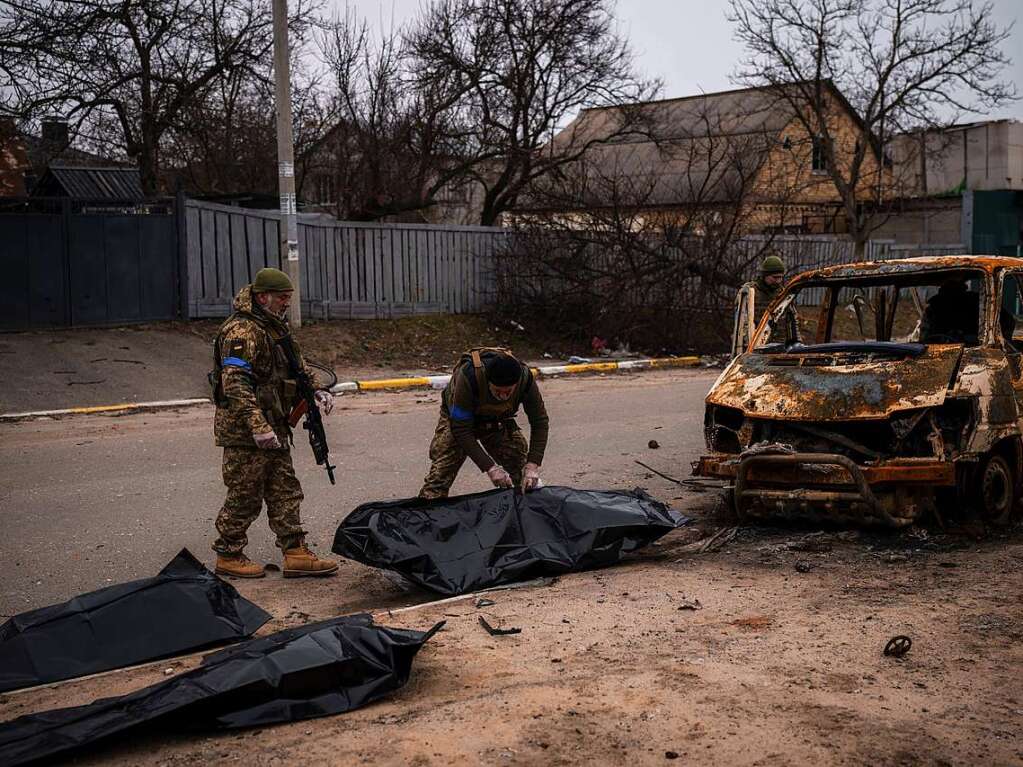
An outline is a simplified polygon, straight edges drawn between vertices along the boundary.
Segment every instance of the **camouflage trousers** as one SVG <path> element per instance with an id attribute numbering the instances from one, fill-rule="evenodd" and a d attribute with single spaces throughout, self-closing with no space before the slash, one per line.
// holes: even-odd
<path id="1" fill-rule="evenodd" d="M 431 465 L 419 494 L 420 498 L 446 498 L 449 490 L 466 458 L 466 454 L 455 441 L 448 418 L 440 416 L 429 450 Z M 509 473 L 517 487 L 522 484 L 522 475 L 528 452 L 528 445 L 520 429 L 512 422 L 506 421 L 501 429 L 477 434 L 480 443 L 493 459 Z"/>
<path id="2" fill-rule="evenodd" d="M 248 541 L 246 531 L 259 514 L 265 499 L 269 526 L 276 535 L 278 545 L 282 550 L 295 547 L 303 542 L 305 534 L 300 522 L 299 508 L 304 496 L 293 466 L 290 449 L 271 450 L 254 447 L 225 447 L 223 459 L 223 481 L 227 488 L 227 497 L 215 523 L 219 536 L 211 548 L 219 554 L 233 555 L 242 552 Z"/>

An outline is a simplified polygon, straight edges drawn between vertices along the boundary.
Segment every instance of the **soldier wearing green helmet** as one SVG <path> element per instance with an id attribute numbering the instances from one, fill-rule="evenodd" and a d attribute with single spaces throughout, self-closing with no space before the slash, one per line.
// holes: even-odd
<path id="1" fill-rule="evenodd" d="M 294 292 L 290 278 L 278 269 L 265 268 L 235 297 L 232 315 L 222 324 L 214 345 L 215 368 L 211 376 L 216 407 L 214 432 L 217 445 L 224 448 L 223 477 L 228 494 L 215 522 L 218 536 L 212 547 L 217 554 L 216 572 L 223 575 L 253 578 L 264 576 L 264 568 L 244 555 L 247 530 L 266 502 L 268 522 L 284 555 L 283 576 L 328 575 L 337 571 L 338 563 L 319 558 L 308 549 L 298 513 L 303 494 L 293 466 L 289 445 L 292 431 L 287 417 L 298 400 L 297 386 L 278 340 L 290 332 L 285 316 Z M 316 391 L 316 399 L 322 411 L 329 414 L 334 401 L 329 392 Z M 295 352 L 301 366 L 306 366 L 296 343 Z"/>
<path id="2" fill-rule="evenodd" d="M 735 320 L 733 331 L 732 356 L 743 353 L 749 343 L 752 335 L 769 306 L 781 291 L 785 281 L 786 266 L 781 257 L 776 254 L 770 254 L 763 259 L 759 267 L 757 279 L 743 285 L 737 294 Z"/>

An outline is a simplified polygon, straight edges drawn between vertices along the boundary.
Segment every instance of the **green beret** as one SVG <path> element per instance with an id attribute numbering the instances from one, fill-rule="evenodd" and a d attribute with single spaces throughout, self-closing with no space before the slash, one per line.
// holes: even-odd
<path id="1" fill-rule="evenodd" d="M 257 274 L 252 286 L 253 293 L 268 292 L 278 292 L 293 291 L 293 285 L 289 277 L 284 272 L 274 268 L 263 268 Z"/>

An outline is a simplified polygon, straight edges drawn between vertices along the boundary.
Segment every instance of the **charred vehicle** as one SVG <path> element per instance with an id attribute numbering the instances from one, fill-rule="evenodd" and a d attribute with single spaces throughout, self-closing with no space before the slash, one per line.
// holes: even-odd
<path id="1" fill-rule="evenodd" d="M 694 476 L 726 479 L 739 518 L 824 519 L 902 527 L 926 514 L 973 507 L 992 523 L 1007 524 L 1020 496 L 1023 406 L 1023 258 L 946 256 L 851 264 L 804 272 L 789 282 L 761 320 L 744 351 L 732 360 L 706 397 L 705 434 L 708 453 L 693 464 Z"/>

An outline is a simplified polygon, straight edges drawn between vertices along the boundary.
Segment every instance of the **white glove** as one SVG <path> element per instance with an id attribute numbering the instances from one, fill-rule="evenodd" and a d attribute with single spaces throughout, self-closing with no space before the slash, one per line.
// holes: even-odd
<path id="1" fill-rule="evenodd" d="M 528 492 L 537 489 L 543 485 L 540 479 L 539 466 L 533 463 L 527 463 L 524 468 L 523 479 L 523 491 Z"/>
<path id="2" fill-rule="evenodd" d="M 511 476 L 499 465 L 496 464 L 486 471 L 494 486 L 501 488 L 513 488 L 513 483 Z"/>
<path id="3" fill-rule="evenodd" d="M 314 396 L 316 402 L 322 411 L 324 415 L 329 415 L 333 409 L 334 403 L 334 397 L 331 392 L 324 390 L 316 390 Z"/>
<path id="4" fill-rule="evenodd" d="M 253 434 L 253 438 L 257 446 L 261 449 L 281 449 L 281 444 L 276 434 L 272 432 Z"/>

